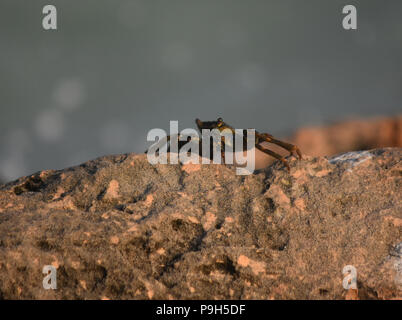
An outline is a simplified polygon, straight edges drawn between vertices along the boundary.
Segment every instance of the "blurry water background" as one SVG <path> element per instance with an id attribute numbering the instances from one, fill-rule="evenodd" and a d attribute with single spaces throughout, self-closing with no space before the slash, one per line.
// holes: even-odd
<path id="1" fill-rule="evenodd" d="M 220 116 L 238 128 L 254 128 L 280 136 L 290 134 L 295 128 L 348 118 L 396 114 L 401 111 L 402 83 L 402 0 L 370 0 L 354 1 L 324 0 L 107 0 L 0 0 L 0 179 L 6 181 L 44 169 L 57 169 L 74 165 L 102 155 L 114 153 L 142 152 L 147 148 L 146 135 L 151 128 L 169 129 L 169 120 L 179 120 L 180 128 L 196 127 L 193 119 L 212 120 Z M 47 4 L 54 4 L 58 11 L 58 31 L 45 31 L 42 27 L 42 7 Z M 358 31 L 347 31 L 342 28 L 342 7 L 347 4 L 356 5 L 358 12 Z"/>

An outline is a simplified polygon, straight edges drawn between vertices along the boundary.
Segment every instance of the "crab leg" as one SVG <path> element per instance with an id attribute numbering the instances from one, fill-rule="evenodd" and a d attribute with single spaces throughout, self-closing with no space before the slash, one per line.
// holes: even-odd
<path id="1" fill-rule="evenodd" d="M 259 134 L 261 133 L 256 133 L 257 137 L 267 142 L 269 142 L 280 146 L 285 149 L 289 151 L 291 155 L 294 155 L 295 153 L 296 152 L 300 160 L 301 158 L 302 160 L 302 155 L 298 147 L 292 144 L 291 144 L 275 139 L 272 135 L 265 133 Z"/>
<path id="2" fill-rule="evenodd" d="M 265 148 L 258 144 L 256 144 L 255 147 L 261 151 L 281 161 L 282 161 L 289 171 L 290 171 L 290 167 L 287 160 L 285 158 L 278 154 L 270 150 Z"/>

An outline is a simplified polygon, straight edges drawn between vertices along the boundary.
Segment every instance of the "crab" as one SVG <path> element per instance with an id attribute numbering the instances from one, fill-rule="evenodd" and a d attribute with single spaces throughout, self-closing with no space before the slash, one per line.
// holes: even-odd
<path id="1" fill-rule="evenodd" d="M 290 172 L 290 167 L 288 161 L 284 157 L 277 153 L 266 148 L 261 145 L 262 142 L 267 142 L 275 144 L 279 146 L 288 151 L 289 151 L 290 155 L 297 155 L 299 159 L 302 159 L 302 155 L 300 149 L 296 146 L 292 144 L 279 140 L 275 138 L 270 134 L 266 133 L 260 133 L 255 130 L 255 148 L 281 161 L 286 167 Z M 234 134 L 235 139 L 239 136 L 235 134 L 235 129 L 223 121 L 224 120 L 220 117 L 215 121 L 202 121 L 198 119 L 195 120 L 198 129 L 202 134 L 202 129 L 208 129 L 210 130 L 217 129 L 221 132 L 226 129 L 231 130 Z M 247 130 L 243 130 L 243 134 L 239 137 L 243 140 L 243 144 L 246 148 L 247 144 Z M 225 144 L 224 137 L 222 137 L 221 152 L 224 161 L 224 148 Z M 179 145 L 179 149 L 191 139 L 189 137 L 187 141 L 178 141 Z M 171 140 L 171 136 L 166 136 L 166 144 Z M 202 152 L 201 147 L 202 143 L 199 143 L 200 147 L 200 155 Z M 212 144 L 210 153 L 212 158 Z"/>

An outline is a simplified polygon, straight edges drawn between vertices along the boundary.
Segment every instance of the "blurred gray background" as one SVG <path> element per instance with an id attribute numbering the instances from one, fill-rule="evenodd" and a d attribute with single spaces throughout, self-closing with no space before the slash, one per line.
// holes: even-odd
<path id="1" fill-rule="evenodd" d="M 0 0 L 0 179 L 6 181 L 44 169 L 57 169 L 77 164 L 102 155 L 114 153 L 142 152 L 147 148 L 146 135 L 151 128 L 169 129 L 169 120 L 179 120 L 180 128 L 195 127 L 194 119 L 213 120 L 220 116 L 238 128 L 253 128 L 283 137 L 299 127 L 356 117 L 396 114 L 401 111 L 402 85 L 402 0 L 364 0 L 360 1 L 316 0 L 159 0 L 89 0 L 83 1 L 73 0 Z M 45 4 L 54 4 L 58 11 L 58 31 L 45 31 L 42 27 L 42 9 Z M 348 4 L 356 5 L 358 12 L 358 31 L 347 31 L 342 28 L 342 7 Z"/>

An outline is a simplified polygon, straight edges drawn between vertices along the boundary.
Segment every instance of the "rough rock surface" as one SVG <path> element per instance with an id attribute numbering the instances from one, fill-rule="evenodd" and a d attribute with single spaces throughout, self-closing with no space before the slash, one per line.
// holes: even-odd
<path id="1" fill-rule="evenodd" d="M 233 168 L 222 165 L 149 165 L 145 155 L 132 154 L 103 157 L 65 170 L 39 172 L 0 187 L 0 298 L 8 299 L 273 299 L 402 299 L 402 148 L 389 148 L 344 154 L 331 159 L 307 157 L 302 161 L 290 160 L 290 173 L 279 163 L 249 176 L 237 176 Z M 51 264 L 57 268 L 57 290 L 43 290 L 42 267 Z M 342 285 L 343 277 L 342 270 L 348 264 L 357 269 L 357 290 L 345 290 Z"/>

